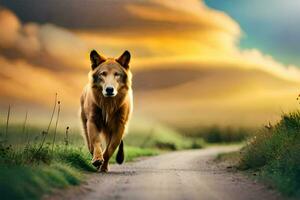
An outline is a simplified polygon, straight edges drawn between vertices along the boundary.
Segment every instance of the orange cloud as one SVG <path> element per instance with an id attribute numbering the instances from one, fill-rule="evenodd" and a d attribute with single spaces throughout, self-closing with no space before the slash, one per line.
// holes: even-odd
<path id="1" fill-rule="evenodd" d="M 0 47 L 11 47 L 16 41 L 18 36 L 18 32 L 21 26 L 20 22 L 16 16 L 13 13 L 6 9 L 4 9 L 0 7 L 0 27 L 2 27 L 0 30 Z"/>
<path id="2" fill-rule="evenodd" d="M 22 100 L 24 104 L 31 102 L 36 104 L 45 106 L 47 107 L 52 104 L 52 98 L 56 92 L 59 94 L 62 102 L 66 103 L 65 107 L 69 109 L 78 104 L 78 97 L 80 94 L 80 90 L 79 85 L 84 85 L 86 77 L 82 74 L 79 75 L 73 72 L 69 75 L 65 73 L 54 72 L 50 70 L 31 65 L 24 60 L 20 60 L 10 61 L 0 56 L 1 71 L 0 72 L 0 86 L 1 96 L 5 96 L 6 98 L 11 99 Z"/>
<path id="3" fill-rule="evenodd" d="M 283 79 L 299 82 L 300 70 L 295 66 L 286 66 L 277 61 L 269 55 L 265 55 L 256 49 L 245 50 L 241 50 L 238 45 L 242 32 L 238 24 L 225 13 L 208 8 L 202 1 L 194 0 L 181 1 L 173 0 L 160 1 L 156 0 L 142 2 L 136 1 L 127 1 L 125 6 L 129 15 L 133 15 L 138 24 L 148 24 L 148 28 L 136 26 L 134 30 L 122 28 L 119 32 L 117 29 L 111 28 L 105 31 L 98 31 L 94 33 L 82 30 L 76 33 L 91 47 L 96 46 L 106 52 L 116 53 L 125 47 L 131 49 L 136 56 L 134 66 L 141 69 L 146 67 L 159 66 L 169 65 L 168 63 L 188 62 L 192 61 L 200 64 L 196 66 L 211 65 L 219 65 L 220 67 L 233 66 L 239 68 L 256 69 L 264 71 Z"/>
<path id="4" fill-rule="evenodd" d="M 66 66 L 82 68 L 88 60 L 86 56 L 88 50 L 85 43 L 73 33 L 61 27 L 49 24 L 40 25 L 36 23 L 30 23 L 22 24 L 19 20 L 16 15 L 7 9 L 0 8 L 0 27 L 6 27 L 0 30 L 0 50 L 4 53 L 14 55 L 13 57 L 19 56 L 24 59 L 26 59 L 30 62 L 33 60 L 40 60 L 39 64 L 46 65 L 49 60 L 55 61 L 57 63 L 62 63 Z"/>

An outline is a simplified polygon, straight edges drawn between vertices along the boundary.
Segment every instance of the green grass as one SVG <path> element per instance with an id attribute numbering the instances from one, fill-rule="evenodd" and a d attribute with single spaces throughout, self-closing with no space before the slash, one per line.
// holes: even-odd
<path id="1" fill-rule="evenodd" d="M 245 170 L 258 170 L 261 178 L 271 184 L 284 194 L 290 196 L 300 197 L 300 112 L 298 111 L 292 113 L 283 115 L 281 120 L 274 126 L 259 131 L 247 144 L 242 151 L 241 159 L 238 168 Z"/>
<path id="2" fill-rule="evenodd" d="M 84 178 L 83 171 L 96 171 L 90 164 L 88 154 L 80 149 L 74 147 L 56 146 L 53 151 L 48 144 L 39 150 L 39 145 L 28 145 L 21 147 L 16 147 L 9 145 L 1 144 L 0 149 L 0 153 L 1 157 L 0 162 L 0 185 L 1 199 L 38 199 L 45 193 L 51 192 L 55 188 L 63 188 L 72 185 L 78 185 Z"/>
<path id="3" fill-rule="evenodd" d="M 25 165 L 21 166 L 5 166 L 1 165 L 0 170 L 0 187 L 1 199 L 38 199 L 45 193 L 51 192 L 53 188 L 62 188 L 66 187 L 70 185 L 76 185 L 80 183 L 83 177 L 79 170 L 65 164 L 55 163 L 56 164 L 45 165 L 29 166 Z"/>
<path id="4" fill-rule="evenodd" d="M 11 146 L 6 146 L 2 144 L 0 147 L 0 178 L 0 189 L 1 199 L 39 199 L 43 194 L 51 192 L 55 188 L 64 188 L 73 185 L 79 185 L 84 179 L 87 172 L 96 172 L 96 169 L 90 164 L 91 156 L 88 151 L 75 146 L 56 145 L 53 152 L 50 145 L 46 145 L 38 152 L 38 146 L 31 145 L 20 148 L 15 148 Z M 143 149 L 136 147 L 129 147 L 125 147 L 126 161 L 131 161 L 138 157 L 157 155 L 159 152 L 151 149 Z M 115 162 L 115 154 L 111 160 L 111 164 Z"/>
<path id="5" fill-rule="evenodd" d="M 132 146 L 136 146 L 144 148 L 151 148 L 165 150 L 174 150 L 189 149 L 202 148 L 206 145 L 203 139 L 199 137 L 190 137 L 184 136 L 179 132 L 171 128 L 158 123 L 153 122 L 135 121 L 131 125 L 130 132 L 126 135 L 124 143 Z"/>
<path id="6" fill-rule="evenodd" d="M 203 140 L 207 143 L 234 143 L 241 142 L 247 139 L 251 134 L 254 130 L 254 128 L 236 128 L 228 126 L 229 127 L 222 127 L 218 126 L 214 125 L 216 126 L 198 127 L 194 127 L 190 129 L 181 130 L 182 134 L 183 132 L 185 136 L 189 137 L 198 138 L 203 138 Z"/>
<path id="7" fill-rule="evenodd" d="M 23 131 L 23 125 L 10 123 L 9 127 L 7 137 L 3 128 L 5 125 L 1 125 L 2 129 L 0 132 L 0 189 L 1 199 L 40 199 L 46 193 L 50 193 L 56 188 L 64 188 L 73 185 L 78 185 L 86 178 L 86 174 L 96 172 L 95 167 L 91 165 L 91 156 L 80 133 L 77 129 L 68 128 L 68 138 L 66 138 L 66 130 L 58 130 L 55 142 L 52 149 L 54 130 L 50 129 L 49 134 L 45 135 L 41 126 L 27 126 L 25 131 Z M 159 149 L 142 148 L 135 146 L 128 146 L 125 142 L 125 161 L 132 161 L 138 157 L 151 156 L 159 154 Z M 115 155 L 111 158 L 110 163 L 115 163 Z M 41 146 L 44 136 L 46 136 L 45 143 Z"/>

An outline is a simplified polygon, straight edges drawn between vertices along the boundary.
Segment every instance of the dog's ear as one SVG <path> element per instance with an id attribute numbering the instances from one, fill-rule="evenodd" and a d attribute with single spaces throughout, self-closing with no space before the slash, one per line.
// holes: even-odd
<path id="1" fill-rule="evenodd" d="M 131 56 L 129 52 L 129 51 L 126 50 L 120 57 L 116 59 L 117 62 L 126 69 L 130 68 L 129 67 L 129 64 Z"/>
<path id="2" fill-rule="evenodd" d="M 105 59 L 105 58 L 98 54 L 96 50 L 92 50 L 90 54 L 91 65 L 92 69 L 94 69 L 98 66 L 107 59 Z"/>

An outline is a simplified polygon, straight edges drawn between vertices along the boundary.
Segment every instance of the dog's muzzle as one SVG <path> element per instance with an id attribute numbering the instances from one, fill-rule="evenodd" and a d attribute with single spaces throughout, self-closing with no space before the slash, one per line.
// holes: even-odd
<path id="1" fill-rule="evenodd" d="M 103 95 L 106 97 L 112 97 L 116 96 L 117 93 L 113 87 L 106 87 L 104 91 L 103 89 Z"/>

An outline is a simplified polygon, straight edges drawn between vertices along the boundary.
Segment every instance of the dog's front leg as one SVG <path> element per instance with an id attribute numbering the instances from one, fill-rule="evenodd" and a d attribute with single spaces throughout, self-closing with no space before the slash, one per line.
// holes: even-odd
<path id="1" fill-rule="evenodd" d="M 100 133 L 95 124 L 92 120 L 88 120 L 87 123 L 87 127 L 90 143 L 90 149 L 92 150 L 93 154 L 92 164 L 96 167 L 99 168 L 103 162 L 103 155 L 101 147 L 101 140 Z"/>
<path id="2" fill-rule="evenodd" d="M 115 151 L 118 146 L 119 146 L 123 136 L 125 130 L 125 126 L 122 124 L 123 125 L 119 125 L 109 134 L 111 134 L 110 139 L 108 142 L 108 144 L 104 152 L 104 162 L 101 167 L 101 171 L 103 172 L 107 172 L 108 170 L 109 160 Z"/>

